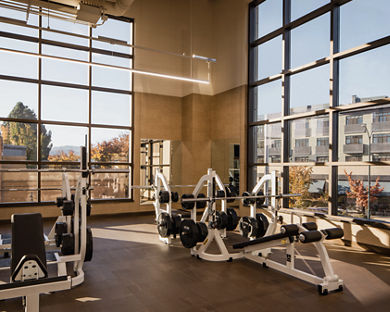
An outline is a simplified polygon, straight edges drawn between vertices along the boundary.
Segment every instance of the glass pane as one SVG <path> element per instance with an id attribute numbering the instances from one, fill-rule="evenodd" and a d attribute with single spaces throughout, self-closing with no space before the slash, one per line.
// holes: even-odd
<path id="1" fill-rule="evenodd" d="M 0 108 L 0 117 L 7 117 L 29 119 L 37 119 L 36 113 L 37 111 L 38 91 L 38 87 L 36 84 L 3 80 L 0 80 L 0 93 L 2 98 Z M 23 103 L 25 108 L 19 111 L 18 108 L 18 103 Z"/>
<path id="2" fill-rule="evenodd" d="M 323 65 L 323 66 L 302 72 L 291 76 L 290 95 L 290 113 L 291 115 L 304 112 L 313 111 L 329 107 L 329 65 Z"/>
<path id="3" fill-rule="evenodd" d="M 14 172 L 0 172 L 0 203 L 28 202 L 37 202 L 37 185 L 38 177 L 37 173 L 25 172 L 16 173 Z M 12 165 L 0 164 L 0 169 L 35 169 L 35 166 L 27 166 L 22 164 L 18 165 Z"/>
<path id="4" fill-rule="evenodd" d="M 368 166 L 351 166 L 347 167 L 338 167 L 338 214 L 353 217 L 365 218 L 368 217 Z M 370 183 L 371 188 L 370 199 L 370 215 L 372 219 L 376 219 L 389 221 L 390 211 L 389 207 L 390 177 L 390 166 L 371 166 Z"/>
<path id="5" fill-rule="evenodd" d="M 282 26 L 282 0 L 268 0 L 258 5 L 255 9 L 256 21 L 255 34 L 253 34 L 252 39 L 256 39 L 265 35 L 272 31 L 276 30 Z"/>
<path id="6" fill-rule="evenodd" d="M 0 52 L 0 74 L 20 77 L 38 79 L 38 60 L 36 57 L 21 55 L 5 52 Z M 38 53 L 38 44 L 19 40 L 11 39 L 0 37 L 0 46 L 9 49 L 21 51 L 25 51 L 34 53 Z"/>
<path id="7" fill-rule="evenodd" d="M 283 168 L 277 165 L 272 165 L 270 166 L 256 166 L 249 169 L 249 179 L 248 190 L 252 190 L 253 188 L 256 184 L 264 175 L 273 172 L 271 171 L 275 171 L 278 173 L 282 173 L 283 169 Z M 281 178 L 279 184 L 278 182 L 279 189 L 279 193 L 282 193 L 281 186 L 282 188 L 283 182 L 283 178 Z M 265 189 L 268 189 L 270 193 L 271 191 L 271 187 L 270 183 L 268 183 L 268 187 Z"/>
<path id="8" fill-rule="evenodd" d="M 5 23 L 0 23 L 0 30 L 7 32 L 20 34 L 32 36 L 38 36 L 38 30 L 21 26 Z M 14 10 L 1 7 L 0 10 L 0 16 L 8 18 L 16 19 L 25 22 L 26 20 L 26 13 L 21 11 Z M 29 25 L 38 26 L 38 19 L 39 19 L 38 15 L 30 14 L 29 15 L 27 23 Z"/>
<path id="9" fill-rule="evenodd" d="M 265 43 L 258 46 L 253 49 L 254 55 L 253 66 L 253 77 L 252 77 L 254 81 L 262 79 L 273 75 L 280 74 L 282 70 L 282 38 L 283 37 L 279 36 Z"/>
<path id="10" fill-rule="evenodd" d="M 132 100 L 131 95 L 124 94 L 110 93 L 104 92 L 92 91 L 92 122 L 96 124 L 107 124 L 112 125 L 131 126 Z"/>
<path id="11" fill-rule="evenodd" d="M 328 13 L 319 17 L 296 28 L 291 31 L 291 69 L 317 60 L 328 56 L 330 52 L 330 14 Z"/>
<path id="12" fill-rule="evenodd" d="M 77 64 L 70 62 L 66 61 L 56 60 L 42 59 L 42 79 L 52 81 L 59 81 L 69 83 L 73 83 L 77 84 L 88 85 L 89 73 L 88 66 L 83 64 Z M 45 54 L 57 56 L 84 61 L 88 61 L 88 52 L 80 51 L 76 50 L 57 47 L 56 46 L 42 45 L 42 53 Z"/>
<path id="13" fill-rule="evenodd" d="M 389 18 L 390 12 L 389 0 L 373 0 L 369 1 L 365 0 L 354 0 L 340 7 L 340 49 L 341 51 L 355 47 L 389 35 L 390 31 L 390 22 Z"/>
<path id="14" fill-rule="evenodd" d="M 317 117 L 299 119 L 293 120 L 289 122 L 290 137 L 289 144 L 289 158 L 291 162 L 327 162 L 329 153 L 329 117 L 326 115 Z"/>
<path id="15" fill-rule="evenodd" d="M 329 1 L 329 0 L 293 0 L 291 2 L 291 19 L 292 21 L 309 13 L 330 2 Z"/>
<path id="16" fill-rule="evenodd" d="M 78 23 L 73 23 L 69 21 L 62 20 L 54 18 L 46 19 L 48 18 L 42 18 L 42 27 L 46 28 L 49 27 L 50 29 L 62 31 L 87 36 L 89 35 L 89 27 Z M 42 38 L 45 39 L 62 42 L 75 44 L 84 46 L 88 46 L 89 40 L 83 38 L 67 35 L 57 33 L 49 31 L 42 31 Z"/>
<path id="17" fill-rule="evenodd" d="M 387 161 L 390 157 L 390 104 L 372 109 L 370 109 L 346 112 L 339 115 L 339 161 L 369 161 L 369 159 L 377 161 Z M 368 139 L 370 134 L 371 140 Z"/>
<path id="18" fill-rule="evenodd" d="M 88 123 L 88 90 L 84 90 L 80 89 L 59 87 L 56 86 L 42 85 L 42 119 L 45 120 L 66 121 L 75 122 L 81 122 Z"/>
<path id="19" fill-rule="evenodd" d="M 270 119 L 279 118 L 281 115 L 282 102 L 281 91 L 281 80 L 276 81 L 272 82 L 258 86 L 250 89 L 250 103 L 251 121 L 267 120 Z"/>
<path id="20" fill-rule="evenodd" d="M 132 73 L 125 70 L 121 70 L 105 68 L 97 67 L 96 66 L 92 68 L 92 84 L 96 86 L 117 89 L 126 90 L 130 91 L 132 82 Z M 108 56 L 99 54 L 92 54 L 93 62 L 110 65 L 118 66 L 128 68 L 132 67 L 132 59 Z"/>
<path id="21" fill-rule="evenodd" d="M 45 190 L 42 190 L 41 195 L 41 201 L 45 202 L 50 201 L 55 201 L 57 197 L 63 196 L 61 191 L 62 185 L 62 179 L 63 173 L 59 172 L 41 172 L 41 187 Z M 67 172 L 66 174 L 68 178 L 71 189 L 77 186 L 77 182 L 80 176 L 80 173 L 71 172 Z M 78 169 L 81 167 L 78 165 L 70 165 L 63 164 L 59 165 L 46 165 L 41 168 L 45 169 Z"/>
<path id="22" fill-rule="evenodd" d="M 80 146 L 85 146 L 86 138 L 88 132 L 88 128 L 83 127 L 65 126 L 57 125 L 45 125 L 48 135 L 50 134 L 50 140 L 48 137 L 45 144 L 45 153 L 42 154 L 42 160 L 57 161 L 79 161 L 80 157 Z"/>
<path id="23" fill-rule="evenodd" d="M 274 163 L 281 162 L 281 123 L 276 123 L 274 124 L 264 125 L 252 127 L 250 130 L 249 145 L 250 149 L 254 149 L 248 153 L 250 153 L 250 164 L 255 163 Z"/>
<path id="24" fill-rule="evenodd" d="M 118 40 L 127 42 L 128 44 L 132 43 L 132 23 L 117 20 L 113 19 L 108 19 L 104 24 L 98 27 L 93 29 L 93 37 L 96 38 L 101 37 L 110 38 Z M 131 53 L 130 47 L 118 45 L 113 45 L 109 43 L 101 42 L 97 41 L 93 41 L 93 47 L 107 50 L 129 54 Z"/>
<path id="25" fill-rule="evenodd" d="M 0 136 L 2 139 L 3 145 L 0 144 L 0 159 L 5 160 L 19 161 L 32 160 L 36 160 L 37 148 L 37 124 L 26 123 L 12 122 L 2 122 L 1 127 L 1 132 Z M 18 112 L 23 111 L 27 114 L 32 112 L 22 104 L 19 104 L 17 107 Z"/>
<path id="26" fill-rule="evenodd" d="M 92 142 L 91 157 L 92 161 L 99 162 L 130 162 L 131 160 L 129 157 L 129 147 L 131 143 L 131 135 L 130 131 L 124 130 L 115 129 L 97 128 L 92 128 Z"/>
<path id="27" fill-rule="evenodd" d="M 328 213 L 328 189 L 329 177 L 328 179 L 329 168 L 318 166 L 313 167 L 305 166 L 293 166 L 289 168 L 289 193 L 294 194 L 300 194 L 303 196 L 297 197 L 291 197 L 289 200 L 289 204 L 290 208 L 302 209 L 307 210 L 324 213 Z"/>
<path id="28" fill-rule="evenodd" d="M 91 193 L 92 199 L 107 199 L 130 198 L 131 192 L 129 188 L 131 176 L 130 167 L 124 166 L 103 166 L 105 167 L 97 166 L 99 167 L 94 166 L 95 169 L 104 170 L 104 169 L 111 170 L 129 170 L 129 173 L 102 172 L 96 173 L 92 175 L 92 185 L 93 189 Z"/>
<path id="29" fill-rule="evenodd" d="M 388 81 L 390 73 L 390 44 L 382 47 L 341 60 L 339 64 L 340 76 L 340 105 L 358 102 L 363 102 L 388 97 L 390 96 L 390 85 Z"/>

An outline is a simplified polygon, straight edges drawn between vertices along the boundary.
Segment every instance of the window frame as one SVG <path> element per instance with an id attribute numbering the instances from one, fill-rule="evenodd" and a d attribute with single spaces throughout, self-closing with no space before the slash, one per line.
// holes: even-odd
<path id="1" fill-rule="evenodd" d="M 61 165 L 65 166 L 74 165 L 79 165 L 79 162 L 69 161 L 62 162 L 43 160 L 41 158 L 41 140 L 38 139 L 41 134 L 41 125 L 75 126 L 87 128 L 88 141 L 87 145 L 88 151 L 88 162 L 90 167 L 99 165 L 104 166 L 116 165 L 121 167 L 124 166 L 129 169 L 129 186 L 133 185 L 134 173 L 134 81 L 134 74 L 131 72 L 131 82 L 127 90 L 94 86 L 92 83 L 92 66 L 88 66 L 88 84 L 82 84 L 54 81 L 42 80 L 42 60 L 38 58 L 38 75 L 37 79 L 19 77 L 0 74 L 0 82 L 5 81 L 27 82 L 38 86 L 38 93 L 37 120 L 32 120 L 28 119 L 0 117 L 0 122 L 19 122 L 36 124 L 38 129 L 37 133 L 37 161 L 25 160 L 0 160 L 0 165 L 34 165 L 38 170 L 48 165 Z M 88 90 L 88 122 L 76 122 L 52 120 L 46 120 L 42 119 L 42 86 L 53 86 L 66 88 Z M 89 40 L 86 46 L 43 38 L 45 32 L 50 32 L 60 34 L 65 32 L 59 30 L 42 28 L 42 16 L 38 17 L 39 26 L 23 25 L 24 28 L 40 29 L 36 36 L 7 32 L 0 32 L 1 37 L 9 38 L 18 40 L 22 42 L 33 42 L 38 44 L 39 53 L 42 53 L 42 45 L 48 45 L 56 47 L 72 49 L 76 51 L 86 51 L 90 61 L 93 54 L 98 54 L 114 56 L 131 60 L 133 65 L 135 51 L 131 48 L 129 54 L 111 51 L 99 48 L 93 47 L 93 42 L 98 39 L 92 35 L 92 27 L 88 26 L 88 35 L 84 35 L 67 33 L 67 35 L 76 37 L 83 37 Z M 124 130 L 129 131 L 129 160 L 126 162 L 94 162 L 91 158 L 91 151 L 92 147 L 91 136 L 92 129 L 97 128 L 105 129 Z M 92 91 L 99 91 L 117 94 L 126 94 L 130 96 L 129 104 L 131 116 L 130 120 L 131 124 L 127 126 L 104 124 L 94 124 L 92 121 Z M 38 194 L 36 202 L 0 202 L 0 208 L 5 207 L 40 206 L 53 205 L 52 201 L 41 201 L 41 193 L 45 191 L 40 189 L 42 185 L 41 175 L 38 171 L 37 178 L 37 182 Z M 133 18 L 119 17 L 108 15 L 108 18 L 129 23 L 128 27 L 131 27 L 130 36 L 130 44 L 134 44 L 134 36 L 135 30 Z M 129 198 L 107 199 L 93 199 L 94 202 L 133 202 L 133 190 L 129 191 Z M 93 180 L 89 176 L 90 182 Z M 105 170 L 101 170 L 103 174 Z M 117 169 L 120 171 L 124 169 Z"/>
<path id="2" fill-rule="evenodd" d="M 339 162 L 338 154 L 344 142 L 338 136 L 340 115 L 344 112 L 359 112 L 362 108 L 375 109 L 378 114 L 373 116 L 373 122 L 387 122 L 389 118 L 386 113 L 382 114 L 380 107 L 390 103 L 390 98 L 375 99 L 343 105 L 339 101 L 339 61 L 371 50 L 390 45 L 390 39 L 389 35 L 344 51 L 340 51 L 340 7 L 354 0 L 333 0 L 294 20 L 291 20 L 291 0 L 283 0 L 283 22 L 281 27 L 252 41 L 256 25 L 258 21 L 255 8 L 267 0 L 254 0 L 249 4 L 248 33 L 248 52 L 247 125 L 248 144 L 247 149 L 247 185 L 249 189 L 254 186 L 255 169 L 276 166 L 270 162 L 253 162 L 250 135 L 253 127 L 281 123 L 282 129 L 282 136 L 281 161 L 278 165 L 282 167 L 282 193 L 289 193 L 289 168 L 293 166 L 321 166 L 328 170 L 329 183 L 328 192 L 329 197 L 328 210 L 328 215 L 337 215 L 338 203 L 338 166 L 367 166 L 367 161 L 358 160 Z M 293 143 L 290 135 L 291 129 L 289 122 L 299 119 L 311 117 L 328 117 L 329 123 L 329 154 L 328 161 L 322 162 L 316 160 L 303 163 L 293 161 L 289 156 L 289 146 Z M 319 67 L 329 63 L 329 107 L 321 109 L 289 115 L 290 103 L 290 79 L 292 75 Z M 294 68 L 290 68 L 291 60 L 291 30 L 292 30 L 330 12 L 330 50 L 328 56 Z M 254 67 L 258 62 L 253 52 L 256 47 L 281 35 L 283 39 L 283 67 L 280 73 L 256 81 L 252 81 Z M 281 81 L 282 91 L 280 117 L 264 120 L 253 121 L 256 116 L 251 111 L 255 106 L 250 95 L 253 89 L 276 81 Z M 387 166 L 390 165 L 390 159 L 381 161 L 380 165 Z M 283 200 L 283 207 L 288 207 L 288 200 Z M 370 161 L 371 165 L 379 165 L 374 161 Z M 324 155 L 321 160 L 326 159 Z"/>

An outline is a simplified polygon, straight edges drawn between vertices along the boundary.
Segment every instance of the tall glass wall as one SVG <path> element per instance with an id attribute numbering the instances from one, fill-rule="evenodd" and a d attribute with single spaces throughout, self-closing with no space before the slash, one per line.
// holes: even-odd
<path id="1" fill-rule="evenodd" d="M 390 13 L 389 3 L 385 0 L 320 0 L 312 1 L 290 0 L 256 0 L 249 4 L 250 25 L 249 48 L 248 159 L 248 189 L 265 173 L 275 169 L 282 172 L 283 181 L 282 188 L 284 192 L 301 193 L 302 197 L 289 200 L 289 207 L 354 217 L 366 217 L 390 221 L 390 57 L 390 24 L 387 17 Z"/>
<path id="2" fill-rule="evenodd" d="M 130 199 L 129 185 L 131 185 L 133 116 L 132 95 L 132 73 L 88 65 L 88 62 L 122 66 L 128 68 L 132 67 L 132 50 L 129 46 L 108 44 L 111 39 L 133 44 L 133 24 L 131 19 L 117 18 L 110 18 L 102 25 L 92 28 L 87 26 L 58 19 L 28 15 L 24 13 L 0 7 L 0 48 L 14 51 L 0 51 L 0 169 L 40 169 L 79 168 L 80 146 L 87 145 L 89 152 L 89 163 L 91 168 L 99 169 L 99 173 L 92 175 L 90 183 L 93 188 L 91 195 L 92 199 Z M 61 174 L 39 172 L 0 172 L 0 204 L 20 203 L 31 202 L 36 203 L 53 201 L 61 193 L 57 190 L 61 185 Z M 86 64 L 41 57 L 36 55 L 60 57 L 87 62 Z M 70 178 L 72 186 L 76 184 L 77 174 L 71 174 Z M 15 51 L 30 52 L 35 56 L 14 53 Z M 98 39 L 99 35 L 108 38 L 104 42 Z M 12 19 L 12 24 L 6 21 Z"/>

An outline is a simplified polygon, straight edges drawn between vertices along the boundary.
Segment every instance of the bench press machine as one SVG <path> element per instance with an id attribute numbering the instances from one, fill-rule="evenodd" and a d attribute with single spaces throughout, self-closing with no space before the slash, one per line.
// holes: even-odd
<path id="1" fill-rule="evenodd" d="M 343 290 L 343 282 L 334 272 L 326 249 L 323 242 L 326 240 L 342 238 L 344 234 L 342 229 L 338 228 L 327 229 L 319 231 L 316 224 L 312 222 L 307 223 L 282 225 L 280 233 L 275 234 L 278 220 L 278 208 L 277 199 L 286 197 L 299 196 L 298 194 L 277 194 L 277 177 L 276 172 L 266 175 L 257 183 L 252 192 L 253 195 L 238 196 L 233 198 L 246 200 L 260 198 L 271 198 L 271 222 L 265 231 L 264 237 L 259 238 L 255 235 L 249 235 L 251 240 L 233 245 L 236 252 L 229 252 L 220 234 L 218 227 L 218 212 L 215 205 L 216 200 L 224 199 L 221 197 L 216 197 L 213 191 L 219 183 L 215 172 L 209 169 L 208 174 L 200 180 L 206 179 L 209 183 L 207 198 L 182 198 L 182 202 L 190 202 L 207 201 L 207 207 L 201 221 L 196 224 L 196 208 L 194 207 L 191 220 L 182 222 L 180 235 L 183 246 L 191 248 L 191 254 L 201 259 L 212 261 L 230 261 L 237 259 L 244 258 L 261 264 L 265 267 L 269 267 L 316 285 L 320 294 L 325 295 L 330 291 Z M 311 243 L 316 247 L 325 276 L 321 277 L 295 268 L 296 243 Z M 284 247 L 286 252 L 285 265 L 270 259 L 274 247 Z M 266 181 L 271 183 L 271 195 L 258 195 L 261 187 L 266 185 Z M 206 251 L 214 240 L 220 250 L 219 254 L 210 253 Z M 256 221 L 256 203 L 252 202 L 250 216 Z M 208 215 L 208 225 L 204 224 Z M 255 232 L 253 227 L 248 233 Z"/>
<path id="2" fill-rule="evenodd" d="M 48 277 L 44 238 L 42 216 L 38 213 L 32 214 L 16 214 L 12 216 L 12 234 L 11 283 L 0 284 L 0 300 L 23 297 L 24 312 L 39 312 L 39 297 L 41 293 L 46 293 L 70 289 L 72 284 L 71 276 Z"/>

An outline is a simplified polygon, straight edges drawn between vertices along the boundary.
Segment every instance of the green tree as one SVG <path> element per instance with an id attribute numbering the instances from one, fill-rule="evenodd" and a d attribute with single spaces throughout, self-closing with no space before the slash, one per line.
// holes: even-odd
<path id="1" fill-rule="evenodd" d="M 2 126 L 2 130 L 4 138 L 4 143 L 8 144 L 26 146 L 27 160 L 36 160 L 37 140 L 37 124 L 17 122 L 4 122 Z M 21 102 L 18 101 L 7 117 L 9 118 L 37 120 L 37 117 L 33 110 L 32 110 Z M 46 130 L 45 126 L 41 125 L 41 136 L 40 136 L 42 160 L 47 160 L 52 147 L 51 138 L 52 132 Z"/>

